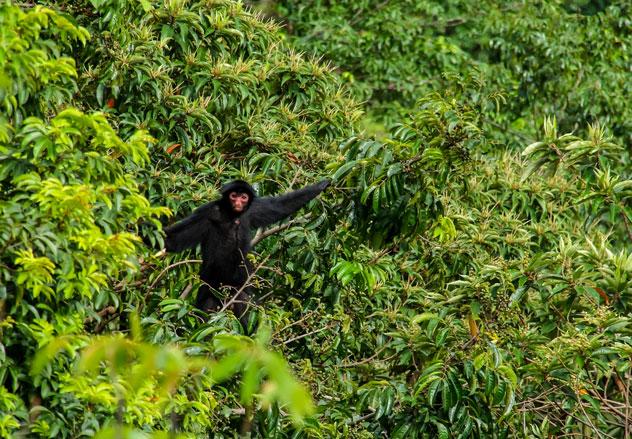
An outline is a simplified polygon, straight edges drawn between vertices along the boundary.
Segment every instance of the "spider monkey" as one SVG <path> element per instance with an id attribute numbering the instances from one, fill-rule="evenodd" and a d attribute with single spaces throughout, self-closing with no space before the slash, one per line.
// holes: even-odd
<path id="1" fill-rule="evenodd" d="M 251 248 L 251 230 L 270 225 L 283 219 L 294 213 L 329 186 L 330 181 L 326 179 L 316 184 L 275 197 L 258 197 L 251 185 L 242 180 L 235 180 L 222 187 L 220 199 L 203 205 L 195 210 L 191 215 L 173 225 L 166 228 L 166 252 L 178 252 L 201 245 L 203 262 L 200 272 L 200 277 L 204 284 L 199 287 L 195 306 L 204 311 L 215 311 L 221 308 L 222 301 L 214 295 L 213 291 L 225 286 L 232 287 L 237 291 L 242 290 L 230 308 L 239 319 L 246 330 L 247 311 L 250 294 L 248 286 L 244 286 L 254 269 L 247 256 Z"/>

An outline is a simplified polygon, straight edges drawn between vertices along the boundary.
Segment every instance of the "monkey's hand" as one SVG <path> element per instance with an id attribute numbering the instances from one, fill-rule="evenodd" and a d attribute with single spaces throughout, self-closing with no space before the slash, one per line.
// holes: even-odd
<path id="1" fill-rule="evenodd" d="M 331 180 L 329 179 L 322 179 L 317 185 L 318 189 L 319 189 L 322 191 L 326 189 L 331 184 Z"/>

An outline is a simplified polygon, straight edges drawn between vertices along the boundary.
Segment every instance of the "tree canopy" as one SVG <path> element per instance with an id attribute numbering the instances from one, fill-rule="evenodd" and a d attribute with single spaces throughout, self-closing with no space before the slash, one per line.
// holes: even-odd
<path id="1" fill-rule="evenodd" d="M 470 1 L 312 2 L 208 0 L 63 0 L 0 4 L 0 418 L 0 437 L 214 437 L 469 438 L 627 437 L 632 435 L 632 304 L 632 175 L 630 169 L 630 5 L 624 1 L 474 2 Z M 229 311 L 207 314 L 193 307 L 199 259 L 195 252 L 158 258 L 153 248 L 162 246 L 162 228 L 218 195 L 221 184 L 236 178 L 247 180 L 263 195 L 280 193 L 328 177 L 333 185 L 297 217 L 272 230 L 257 232 L 253 284 L 259 301 L 247 329 Z"/>

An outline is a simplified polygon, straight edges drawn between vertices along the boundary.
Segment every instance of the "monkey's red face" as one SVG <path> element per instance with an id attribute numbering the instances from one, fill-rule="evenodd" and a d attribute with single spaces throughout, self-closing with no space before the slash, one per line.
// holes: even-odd
<path id="1" fill-rule="evenodd" d="M 247 208 L 250 198 L 248 194 L 246 193 L 231 192 L 229 195 L 231 206 L 234 212 L 238 213 L 242 213 Z"/>

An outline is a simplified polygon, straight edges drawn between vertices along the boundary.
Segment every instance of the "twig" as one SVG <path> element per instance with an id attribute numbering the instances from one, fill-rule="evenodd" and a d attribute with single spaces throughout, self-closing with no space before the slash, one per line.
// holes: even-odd
<path id="1" fill-rule="evenodd" d="M 186 298 L 192 290 L 193 286 L 192 282 L 191 284 L 190 282 L 180 295 L 179 298 L 181 300 Z"/>
<path id="2" fill-rule="evenodd" d="M 553 400 L 554 405 L 562 412 L 571 418 L 577 421 L 586 426 L 591 427 L 591 425 L 586 423 L 585 421 L 569 412 L 560 405 L 557 401 Z"/>
<path id="3" fill-rule="evenodd" d="M 365 420 L 370 418 L 375 415 L 376 411 L 377 410 L 372 410 L 371 412 L 356 419 L 349 422 L 349 424 L 356 424 L 361 422 Z"/>
<path id="4" fill-rule="evenodd" d="M 392 246 L 385 248 L 381 250 L 369 261 L 367 265 L 371 265 L 375 263 L 384 256 L 391 252 L 392 251 L 397 247 L 397 244 L 392 245 Z"/>
<path id="5" fill-rule="evenodd" d="M 293 322 L 274 332 L 273 337 L 279 334 L 285 330 L 302 322 L 315 313 L 313 312 L 315 311 L 310 311 L 298 320 Z"/>
<path id="6" fill-rule="evenodd" d="M 625 384 L 626 390 L 624 397 L 625 397 L 625 409 L 624 426 L 625 432 L 624 437 L 630 437 L 630 429 L 631 425 L 630 418 L 630 402 L 629 398 L 630 382 L 630 378 L 631 376 L 629 372 L 626 372 L 626 380 Z"/>
<path id="7" fill-rule="evenodd" d="M 630 227 L 629 220 L 627 217 L 627 214 L 626 214 L 624 209 L 622 208 L 621 212 L 621 216 L 623 217 L 626 230 L 626 231 L 631 242 L 632 242 L 632 231 Z"/>
<path id="8" fill-rule="evenodd" d="M 157 277 L 148 288 L 148 289 L 143 298 L 143 301 L 139 304 L 137 313 L 138 312 L 139 316 L 143 308 L 145 303 L 147 300 L 153 289 L 157 284 L 160 279 L 172 268 L 181 265 L 189 263 L 201 263 L 203 260 L 183 260 L 185 261 L 180 261 L 170 265 L 161 271 Z"/>
<path id="9" fill-rule="evenodd" d="M 144 297 L 145 301 L 147 299 L 152 289 L 156 286 L 158 282 L 166 273 L 168 271 L 173 268 L 177 266 L 186 264 L 191 263 L 202 263 L 202 260 L 195 259 L 193 260 L 186 260 L 177 262 L 170 265 L 161 271 L 160 273 L 154 281 L 148 288 L 148 290 Z"/>
<path id="10" fill-rule="evenodd" d="M 286 345 L 292 342 L 309 336 L 323 331 L 329 329 L 333 326 L 333 324 L 329 324 L 324 327 L 301 335 L 291 338 L 287 340 L 281 344 Z"/>
<path id="11" fill-rule="evenodd" d="M 250 285 L 250 281 L 261 267 L 268 259 L 271 256 L 267 255 L 259 264 L 252 273 L 249 273 L 248 277 L 244 283 L 227 303 L 221 308 L 219 312 L 223 312 L 238 299 L 236 298 Z"/>
<path id="12" fill-rule="evenodd" d="M 298 179 L 300 173 L 297 172 L 294 176 L 288 187 L 288 190 L 290 190 L 294 185 Z"/>
<path id="13" fill-rule="evenodd" d="M 524 400 L 519 404 L 522 405 L 531 404 L 534 402 L 538 401 L 542 402 L 542 398 L 548 395 L 549 394 L 553 393 L 560 389 L 563 386 L 559 385 L 556 385 L 546 390 L 542 393 L 534 397 Z"/>
<path id="14" fill-rule="evenodd" d="M 593 423 L 592 421 L 585 410 L 581 400 L 581 396 L 580 395 L 576 395 L 579 403 L 578 405 L 586 419 L 586 420 L 590 426 L 592 428 L 599 438 L 603 437 L 600 432 L 597 428 Z"/>
<path id="15" fill-rule="evenodd" d="M 590 389 L 589 391 L 594 398 L 600 401 L 600 403 L 604 406 L 611 412 L 615 414 L 625 420 L 626 418 L 626 413 L 623 411 L 627 411 L 629 408 L 626 395 L 626 403 L 609 399 L 607 397 L 603 396 L 596 390 Z"/>
<path id="16" fill-rule="evenodd" d="M 251 242 L 251 246 L 253 247 L 259 242 L 267 237 L 277 233 L 290 227 L 300 221 L 307 219 L 311 216 L 311 212 L 307 214 L 302 216 L 294 219 L 288 222 L 271 228 L 264 231 L 258 230 L 255 236 Z"/>
<path id="17" fill-rule="evenodd" d="M 388 344 L 386 344 L 383 346 L 371 356 L 362 360 L 350 363 L 344 363 L 339 366 L 345 368 L 352 367 L 353 367 L 361 365 L 368 363 L 374 359 L 375 358 L 388 347 Z"/>

